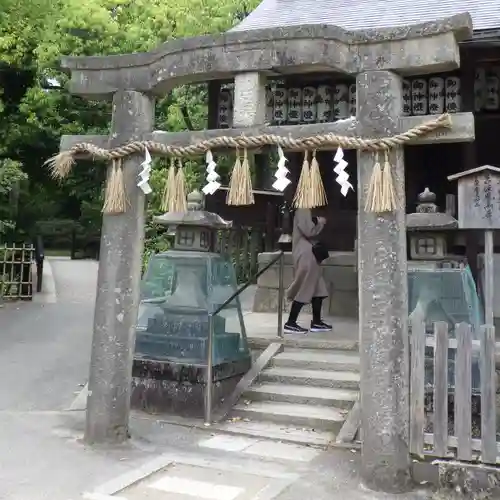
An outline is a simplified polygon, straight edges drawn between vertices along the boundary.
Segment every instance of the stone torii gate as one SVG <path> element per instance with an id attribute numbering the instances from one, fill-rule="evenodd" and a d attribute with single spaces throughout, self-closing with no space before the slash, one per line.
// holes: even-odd
<path id="1" fill-rule="evenodd" d="M 384 29 L 349 32 L 335 26 L 317 25 L 237 32 L 167 42 L 152 52 L 105 57 L 64 57 L 61 66 L 71 73 L 71 93 L 93 99 L 113 99 L 113 112 L 110 135 L 104 136 L 63 136 L 60 150 L 67 150 L 79 142 L 91 143 L 102 148 L 112 148 L 134 140 L 151 140 L 167 145 L 185 146 L 222 135 L 233 137 L 272 134 L 295 138 L 328 133 L 351 137 L 373 138 L 391 136 L 425 122 L 431 117 L 402 117 L 402 76 L 456 70 L 460 65 L 458 42 L 472 36 L 472 21 L 467 13 L 438 21 Z M 362 461 L 363 479 L 367 487 L 388 492 L 400 492 L 410 488 L 409 425 L 409 375 L 405 201 L 405 177 L 403 147 L 389 151 L 399 205 L 393 212 L 378 214 L 364 211 L 369 180 L 373 169 L 373 155 L 369 152 L 358 151 L 358 193 L 359 325 L 361 360 L 361 394 L 363 446 Z M 131 369 L 139 295 L 140 267 L 143 244 L 145 204 L 144 194 L 136 186 L 142 155 L 130 155 L 122 165 L 129 205 L 125 213 L 112 216 L 104 213 L 92 349 L 85 438 L 88 443 L 125 440 L 128 434 Z M 316 69 L 356 75 L 357 93 L 357 118 L 335 123 L 274 127 L 265 127 L 265 82 L 269 75 L 310 72 Z M 228 78 L 235 80 L 234 129 L 171 133 L 154 131 L 154 99 L 179 85 Z M 452 117 L 452 128 L 431 133 L 412 142 L 417 144 L 474 141 L 474 121 L 472 113 L 458 113 Z"/>

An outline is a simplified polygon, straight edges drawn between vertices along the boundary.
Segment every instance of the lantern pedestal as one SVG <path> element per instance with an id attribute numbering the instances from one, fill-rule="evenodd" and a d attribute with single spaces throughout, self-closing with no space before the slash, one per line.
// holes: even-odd
<path id="1" fill-rule="evenodd" d="M 153 413 L 168 413 L 193 417 L 203 417 L 209 353 L 209 317 L 237 291 L 236 276 L 230 257 L 210 251 L 215 240 L 215 230 L 228 225 L 216 215 L 199 210 L 192 210 L 182 214 L 167 214 L 156 220 L 168 226 L 175 226 L 175 249 L 152 256 L 143 280 L 137 327 L 135 352 L 133 367 L 132 406 Z M 235 297 L 219 312 L 213 316 L 213 337 L 212 360 L 213 386 L 212 399 L 216 404 L 230 394 L 242 376 L 251 367 L 251 359 L 239 297 Z"/>

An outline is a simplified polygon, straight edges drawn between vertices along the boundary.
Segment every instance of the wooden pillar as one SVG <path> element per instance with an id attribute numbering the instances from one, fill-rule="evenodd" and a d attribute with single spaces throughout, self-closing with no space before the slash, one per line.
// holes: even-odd
<path id="1" fill-rule="evenodd" d="M 266 153 L 257 153 L 254 155 L 254 159 L 255 179 L 254 188 L 260 190 L 266 190 L 271 189 L 273 181 L 270 180 L 272 176 L 271 170 L 269 167 L 269 155 Z"/>
<path id="2" fill-rule="evenodd" d="M 221 85 L 219 81 L 213 80 L 208 83 L 208 101 L 207 106 L 208 110 L 207 123 L 207 129 L 216 129 L 218 124 L 218 102 L 220 93 Z"/>
<path id="3" fill-rule="evenodd" d="M 473 55 L 470 51 L 462 49 L 461 57 L 462 61 L 461 66 L 461 87 L 462 111 L 467 112 L 474 112 L 475 106 L 474 84 L 475 80 L 475 67 Z M 478 262 L 478 255 L 480 252 L 480 242 L 482 238 L 481 232 L 476 230 L 467 230 L 465 234 L 466 248 L 466 257 L 477 287 L 480 291 L 480 286 Z M 461 144 L 463 162 L 460 170 L 464 171 L 477 167 L 477 163 L 476 142 L 470 142 Z"/>

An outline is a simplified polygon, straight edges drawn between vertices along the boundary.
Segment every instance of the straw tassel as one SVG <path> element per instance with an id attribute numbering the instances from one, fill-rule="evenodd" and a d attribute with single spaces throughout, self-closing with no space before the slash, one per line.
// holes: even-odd
<path id="1" fill-rule="evenodd" d="M 295 194 L 293 200 L 293 204 L 295 208 L 311 208 L 310 203 L 310 182 L 311 180 L 309 163 L 308 158 L 308 152 L 307 149 L 304 153 L 304 158 L 300 175 Z"/>
<path id="2" fill-rule="evenodd" d="M 236 154 L 235 163 L 232 170 L 230 178 L 229 189 L 226 198 L 226 205 L 237 205 L 237 187 L 240 183 L 241 173 L 241 162 L 238 148 L 236 150 Z"/>
<path id="3" fill-rule="evenodd" d="M 310 166 L 310 173 L 309 202 L 310 208 L 325 206 L 327 203 L 327 198 L 323 183 L 319 166 L 316 156 L 316 151 L 314 149 Z"/>
<path id="4" fill-rule="evenodd" d="M 382 170 L 379 159 L 378 151 L 375 155 L 375 163 L 370 180 L 368 188 L 367 197 L 365 205 L 365 212 L 376 212 L 378 213 L 383 211 L 382 198 Z"/>
<path id="5" fill-rule="evenodd" d="M 103 209 L 103 213 L 110 214 L 117 214 L 124 213 L 126 209 L 126 200 L 125 189 L 122 165 L 121 164 L 121 160 L 117 159 L 112 161 L 112 165 L 108 176 L 105 193 L 105 199 Z"/>
<path id="6" fill-rule="evenodd" d="M 397 198 L 394 183 L 391 166 L 389 160 L 389 154 L 387 150 L 384 153 L 384 167 L 382 173 L 382 211 L 389 212 L 396 210 L 397 206 Z"/>
<path id="7" fill-rule="evenodd" d="M 228 205 L 241 206 L 251 205 L 255 203 L 252 187 L 250 167 L 248 157 L 247 149 L 245 147 L 244 152 L 243 161 L 241 161 L 238 148 L 236 151 L 236 159 L 231 176 L 228 194 L 227 193 L 226 202 Z"/>
<path id="8" fill-rule="evenodd" d="M 240 205 L 246 206 L 251 205 L 255 203 L 252 185 L 250 166 L 248 158 L 248 153 L 245 147 L 243 161 L 241 165 L 241 180 L 242 188 L 241 197 L 241 201 Z"/>
<path id="9" fill-rule="evenodd" d="M 59 180 L 65 179 L 70 174 L 75 161 L 73 154 L 70 152 L 62 152 L 46 160 L 43 165 L 47 165 L 53 178 Z"/>
<path id="10" fill-rule="evenodd" d="M 175 176 L 174 189 L 174 200 L 172 203 L 172 212 L 187 212 L 187 200 L 186 183 L 184 171 L 182 163 L 180 159 L 178 161 L 178 168 L 177 172 Z"/>
<path id="11" fill-rule="evenodd" d="M 176 194 L 175 192 L 176 184 L 175 159 L 172 156 L 163 193 L 162 201 L 161 206 L 161 210 L 165 212 L 169 212 L 173 211 L 175 202 Z"/>

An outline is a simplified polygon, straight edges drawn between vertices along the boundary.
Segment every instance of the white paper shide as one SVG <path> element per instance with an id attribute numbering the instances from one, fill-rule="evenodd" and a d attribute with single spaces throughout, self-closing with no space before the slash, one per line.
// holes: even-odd
<path id="1" fill-rule="evenodd" d="M 218 181 L 220 177 L 216 170 L 217 165 L 213 158 L 212 152 L 209 149 L 206 153 L 205 161 L 207 165 L 206 170 L 207 173 L 206 178 L 206 185 L 201 189 L 205 195 L 211 195 L 215 193 L 219 189 L 221 185 Z"/>
<path id="2" fill-rule="evenodd" d="M 150 194 L 153 191 L 149 183 L 151 171 L 151 166 L 152 160 L 148 149 L 145 149 L 145 160 L 141 164 L 142 169 L 139 174 L 138 179 L 137 185 L 143 192 L 146 195 Z"/>
<path id="3" fill-rule="evenodd" d="M 345 170 L 348 165 L 347 161 L 344 160 L 344 154 L 342 148 L 338 148 L 336 153 L 334 157 L 334 161 L 338 164 L 334 167 L 334 171 L 337 175 L 336 182 L 340 185 L 341 189 L 341 194 L 345 197 L 348 193 L 351 188 L 354 192 L 354 189 L 352 185 L 349 181 L 349 175 Z"/>
<path id="4" fill-rule="evenodd" d="M 277 170 L 275 174 L 276 181 L 273 183 L 272 187 L 282 193 L 291 182 L 287 177 L 289 171 L 287 167 L 285 166 L 287 161 L 282 148 L 278 145 L 278 153 L 279 157 Z"/>

